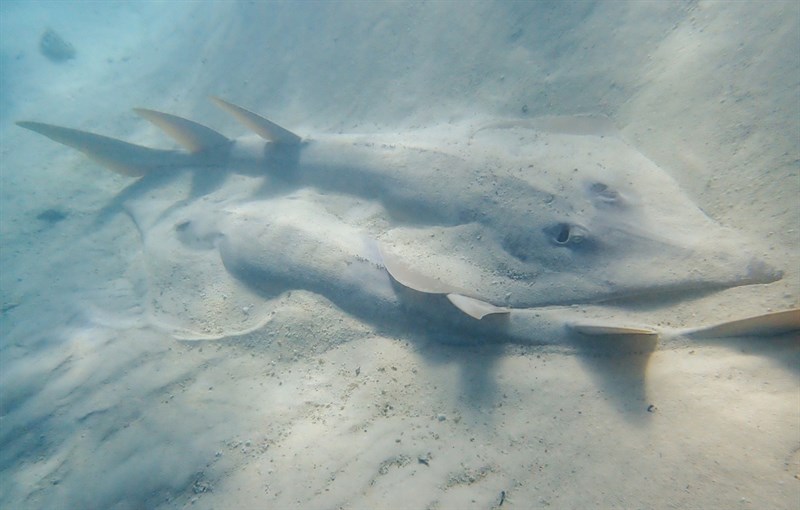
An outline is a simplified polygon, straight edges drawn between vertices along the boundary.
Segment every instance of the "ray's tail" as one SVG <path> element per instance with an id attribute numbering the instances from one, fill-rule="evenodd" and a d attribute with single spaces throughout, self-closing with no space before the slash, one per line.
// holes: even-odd
<path id="1" fill-rule="evenodd" d="M 152 172 L 192 166 L 208 167 L 225 165 L 235 141 L 206 126 L 182 117 L 147 109 L 135 108 L 137 114 L 155 125 L 182 146 L 185 150 L 168 150 L 151 148 L 85 131 L 38 122 L 20 121 L 15 124 L 80 151 L 96 162 L 120 174 L 133 177 L 141 177 Z M 218 98 L 211 97 L 215 104 L 269 143 L 287 146 L 299 145 L 302 141 L 300 137 L 263 117 L 243 108 Z"/>

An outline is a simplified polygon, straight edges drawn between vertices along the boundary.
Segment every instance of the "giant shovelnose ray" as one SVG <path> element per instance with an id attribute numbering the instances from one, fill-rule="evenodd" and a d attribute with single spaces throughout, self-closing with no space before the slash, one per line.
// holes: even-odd
<path id="1" fill-rule="evenodd" d="M 305 139 L 248 110 L 216 98 L 214 102 L 259 136 L 233 140 L 194 121 L 151 110 L 134 110 L 179 142 L 186 151 L 153 149 L 78 130 L 34 122 L 18 124 L 78 150 L 121 174 L 137 177 L 179 168 L 223 167 L 236 171 L 261 171 L 293 185 L 378 200 L 395 220 L 411 227 L 435 226 L 447 237 L 464 242 L 465 261 L 454 275 L 448 257 L 434 256 L 425 269 L 413 267 L 383 245 L 377 259 L 356 246 L 342 251 L 339 261 L 371 260 L 403 287 L 421 295 L 442 296 L 470 319 L 454 318 L 463 328 L 486 332 L 500 328 L 516 340 L 544 334 L 555 342 L 570 334 L 655 335 L 658 329 L 619 321 L 587 321 L 567 311 L 570 304 L 646 298 L 666 293 L 703 291 L 779 280 L 782 274 L 740 249 L 740 240 L 701 212 L 663 170 L 619 139 L 604 119 L 551 117 L 527 123 L 507 122 L 461 131 L 461 138 L 427 141 L 428 136 L 387 137 L 348 135 L 324 135 Z M 200 228 L 217 229 L 222 258 L 230 272 L 253 286 L 253 274 L 264 280 L 280 275 L 288 290 L 294 285 L 321 293 L 350 312 L 382 302 L 396 307 L 395 299 L 383 299 L 393 291 L 367 273 L 320 271 L 316 261 L 281 259 L 281 268 L 263 254 L 275 251 L 276 242 L 267 246 L 262 236 L 244 235 L 235 221 Z M 699 331 L 733 334 L 761 333 L 798 328 L 800 313 L 796 310 L 767 315 Z M 305 233 L 297 238 L 325 249 L 327 238 L 311 235 L 297 222 L 289 230 Z M 308 274 L 318 275 L 318 281 L 309 282 Z"/>

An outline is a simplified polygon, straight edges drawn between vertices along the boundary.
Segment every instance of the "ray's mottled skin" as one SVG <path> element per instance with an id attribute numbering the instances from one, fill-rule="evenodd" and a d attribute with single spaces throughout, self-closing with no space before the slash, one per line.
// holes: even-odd
<path id="1" fill-rule="evenodd" d="M 425 315 L 446 327 L 481 336 L 499 334 L 513 340 L 564 343 L 577 336 L 652 336 L 675 332 L 628 322 L 624 317 L 607 320 L 576 312 L 571 306 L 634 299 L 663 293 L 706 291 L 779 280 L 782 273 L 741 249 L 741 239 L 709 219 L 665 172 L 620 139 L 607 119 L 596 117 L 552 117 L 531 121 L 504 121 L 479 128 L 453 127 L 457 135 L 445 143 L 421 133 L 400 136 L 326 135 L 304 138 L 250 111 L 215 97 L 214 102 L 259 136 L 231 139 L 195 121 L 151 110 L 134 110 L 181 144 L 185 151 L 153 149 L 82 131 L 35 122 L 17 124 L 78 150 L 111 169 L 134 178 L 188 167 L 200 172 L 213 168 L 266 175 L 290 189 L 307 188 L 379 201 L 394 221 L 414 227 L 435 226 L 450 236 L 465 229 L 482 242 L 451 282 L 442 277 L 450 263 L 411 264 L 395 248 L 364 237 L 343 222 L 330 218 L 329 230 L 312 228 L 272 203 L 248 209 L 252 223 L 241 223 L 242 214 L 229 211 L 225 218 L 203 227 L 212 234 L 226 270 L 249 286 L 271 293 L 301 288 L 326 296 L 346 311 L 380 321 L 403 321 L 404 314 Z M 782 332 L 800 328 L 800 312 L 793 310 L 677 333 L 697 336 L 728 336 Z M 337 232 L 341 239 L 330 239 L 330 232 Z M 322 221 L 326 212 L 315 212 Z"/>

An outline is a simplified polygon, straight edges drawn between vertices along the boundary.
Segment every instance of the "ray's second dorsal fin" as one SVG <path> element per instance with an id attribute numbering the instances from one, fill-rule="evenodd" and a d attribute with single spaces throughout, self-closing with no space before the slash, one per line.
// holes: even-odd
<path id="1" fill-rule="evenodd" d="M 231 103 L 214 96 L 210 98 L 216 105 L 231 115 L 238 121 L 257 134 L 261 137 L 276 144 L 291 145 L 296 145 L 301 143 L 301 137 L 257 114 Z"/>
<path id="2" fill-rule="evenodd" d="M 196 122 L 177 116 L 143 108 L 134 108 L 134 112 L 158 127 L 175 140 L 192 154 L 215 151 L 230 145 L 231 140 L 214 130 Z"/>

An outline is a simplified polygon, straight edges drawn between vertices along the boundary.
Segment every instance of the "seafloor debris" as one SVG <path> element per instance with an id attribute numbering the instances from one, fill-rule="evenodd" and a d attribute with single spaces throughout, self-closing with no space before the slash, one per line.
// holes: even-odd
<path id="1" fill-rule="evenodd" d="M 51 28 L 47 28 L 42 35 L 39 42 L 39 48 L 41 53 L 50 60 L 56 62 L 61 62 L 75 58 L 76 52 L 74 46 L 63 38 Z"/>
<path id="2" fill-rule="evenodd" d="M 40 213 L 35 217 L 39 220 L 46 222 L 50 224 L 54 224 L 59 222 L 67 218 L 68 213 L 58 209 L 51 208 Z"/>

